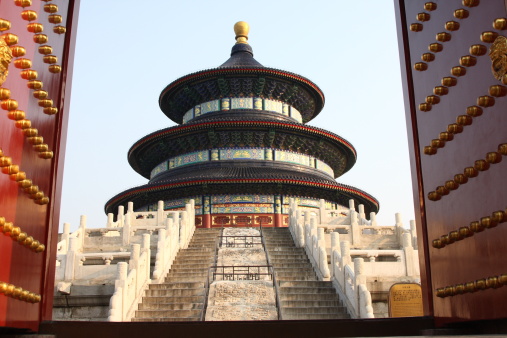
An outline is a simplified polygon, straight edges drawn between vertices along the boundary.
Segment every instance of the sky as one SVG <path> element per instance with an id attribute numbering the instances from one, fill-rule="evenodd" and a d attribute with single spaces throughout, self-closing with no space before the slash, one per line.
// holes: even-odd
<path id="1" fill-rule="evenodd" d="M 358 153 L 356 165 L 336 181 L 364 190 L 379 200 L 380 208 L 377 218 L 379 225 L 394 225 L 396 211 L 401 213 L 405 227 L 414 216 L 414 209 L 402 88 L 393 0 L 340 1 L 336 0 L 301 1 L 297 0 L 258 1 L 159 1 L 155 2 L 83 0 L 80 7 L 72 85 L 60 221 L 70 223 L 72 231 L 78 227 L 80 215 L 87 215 L 88 227 L 104 227 L 107 219 L 103 207 L 110 198 L 127 189 L 147 183 L 146 179 L 137 174 L 128 164 L 127 152 L 136 141 L 149 133 L 176 125 L 159 110 L 158 99 L 161 91 L 169 83 L 191 72 L 218 67 L 229 58 L 231 49 L 235 42 L 233 24 L 243 20 L 250 24 L 249 44 L 253 47 L 255 59 L 265 66 L 290 71 L 308 78 L 320 87 L 326 98 L 324 109 L 309 125 L 327 129 L 352 143 Z"/>

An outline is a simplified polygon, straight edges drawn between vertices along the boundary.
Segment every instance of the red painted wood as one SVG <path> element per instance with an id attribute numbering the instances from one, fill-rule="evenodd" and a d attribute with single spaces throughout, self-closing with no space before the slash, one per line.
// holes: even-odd
<path id="1" fill-rule="evenodd" d="M 51 2 L 58 6 L 58 14 L 62 15 L 67 30 L 65 34 L 59 35 L 53 32 L 54 25 L 47 21 L 48 14 L 42 9 L 46 2 L 33 2 L 32 6 L 24 9 L 16 6 L 13 1 L 0 1 L 0 11 L 2 18 L 11 21 L 11 28 L 8 32 L 18 35 L 18 45 L 27 49 L 24 58 L 32 60 L 32 68 L 38 72 L 38 78 L 60 112 L 52 116 L 44 114 L 36 99 L 32 95 L 32 90 L 27 88 L 27 80 L 20 78 L 20 71 L 11 63 L 7 80 L 2 86 L 11 90 L 11 98 L 18 101 L 20 110 L 25 111 L 26 116 L 55 155 L 51 160 L 38 158 L 37 153 L 5 113 L 0 115 L 0 147 L 40 189 L 50 200 L 49 205 L 36 205 L 6 174 L 0 174 L 0 215 L 12 222 L 28 234 L 47 246 L 44 253 L 36 253 L 4 236 L 0 236 L 0 252 L 2 259 L 2 267 L 0 271 L 0 280 L 42 295 L 42 303 L 32 304 L 0 295 L 0 325 L 36 330 L 40 321 L 51 317 L 54 276 L 54 267 L 62 175 L 69 102 L 70 83 L 78 2 L 58 0 Z M 63 69 L 62 73 L 54 74 L 49 72 L 48 65 L 42 61 L 42 55 L 38 53 L 38 45 L 33 40 L 33 34 L 26 30 L 27 22 L 20 17 L 23 10 L 32 10 L 38 13 L 37 22 L 43 23 L 44 32 L 48 37 L 48 42 Z"/>
<path id="2" fill-rule="evenodd" d="M 482 116 L 474 118 L 472 123 L 431 156 L 423 154 L 422 149 L 446 130 L 448 125 L 456 122 L 457 115 L 466 115 L 466 108 L 477 104 L 477 97 L 488 94 L 489 86 L 502 84 L 492 76 L 491 61 L 488 55 L 491 44 L 482 42 L 480 38 L 482 31 L 493 31 L 505 36 L 505 31 L 494 30 L 492 24 L 494 19 L 507 16 L 505 2 L 500 0 L 481 2 L 475 7 L 465 7 L 460 0 L 437 2 L 437 10 L 429 11 L 424 9 L 425 1 L 396 1 L 397 20 L 404 89 L 407 122 L 410 146 L 413 183 L 422 261 L 422 282 L 426 297 L 425 314 L 434 315 L 438 323 L 468 320 L 507 318 L 507 286 L 443 298 L 436 297 L 436 289 L 507 273 L 507 268 L 503 256 L 504 239 L 507 235 L 507 227 L 505 223 L 440 249 L 432 248 L 432 240 L 487 216 L 497 210 L 504 210 L 507 204 L 506 176 L 507 159 L 489 168 L 437 201 L 429 201 L 427 194 L 473 165 L 475 161 L 485 158 L 486 153 L 496 151 L 499 144 L 507 142 L 505 131 L 507 124 L 507 99 L 503 97 L 496 98 L 494 107 L 485 108 Z M 466 67 L 466 75 L 457 78 L 457 85 L 449 88 L 449 94 L 440 96 L 440 103 L 433 105 L 431 111 L 424 112 L 419 109 L 419 104 L 424 103 L 427 96 L 432 95 L 434 87 L 441 85 L 441 78 L 451 76 L 450 69 L 459 65 L 460 58 L 469 54 L 469 46 L 480 43 L 489 49 L 484 56 L 477 56 L 477 65 Z M 424 71 L 415 71 L 413 65 L 421 60 L 421 54 L 429 52 L 428 45 L 436 42 L 436 34 L 446 32 L 451 36 L 450 41 L 442 42 L 443 50 L 435 54 L 435 60 L 427 63 L 428 69 Z M 453 16 L 454 11 L 462 8 L 469 10 L 469 18 L 458 19 Z M 446 31 L 444 25 L 449 21 L 458 21 L 461 27 L 457 31 Z M 415 17 L 424 11 L 430 15 L 429 21 L 418 22 Z M 422 31 L 414 32 L 409 29 L 410 24 L 419 22 L 423 27 Z"/>

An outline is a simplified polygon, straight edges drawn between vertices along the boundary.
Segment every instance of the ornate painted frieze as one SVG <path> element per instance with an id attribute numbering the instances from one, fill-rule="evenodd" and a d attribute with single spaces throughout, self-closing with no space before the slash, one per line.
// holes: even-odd
<path id="1" fill-rule="evenodd" d="M 302 116 L 300 112 L 296 109 L 292 107 L 291 106 L 290 112 L 290 116 L 300 122 L 302 121 Z"/>
<path id="2" fill-rule="evenodd" d="M 202 204 L 202 200 L 200 196 L 196 196 L 192 197 L 174 200 L 164 201 L 164 210 L 175 209 L 173 208 L 183 207 L 187 204 L 190 203 L 191 199 L 194 199 L 195 203 L 195 205 L 200 205 Z"/>
<path id="3" fill-rule="evenodd" d="M 323 171 L 329 175 L 333 177 L 334 177 L 334 172 L 332 168 L 329 165 L 322 161 L 318 159 L 316 159 L 316 168 L 319 170 Z"/>
<path id="4" fill-rule="evenodd" d="M 215 100 L 213 101 L 209 101 L 200 105 L 201 109 L 201 115 L 207 114 L 207 113 L 216 111 L 220 110 L 220 102 L 219 100 Z"/>
<path id="5" fill-rule="evenodd" d="M 222 98 L 222 99 L 205 102 L 192 108 L 185 113 L 183 117 L 183 123 L 187 123 L 193 119 L 202 115 L 218 111 L 224 111 L 246 109 L 262 110 L 282 114 L 286 116 L 290 116 L 302 124 L 302 115 L 298 110 L 291 106 L 282 102 L 273 100 L 265 99 L 257 97 L 243 97 L 239 98 Z"/>
<path id="6" fill-rule="evenodd" d="M 217 149 L 205 150 L 186 154 L 175 157 L 161 163 L 152 170 L 150 177 L 151 178 L 164 171 L 190 164 L 208 161 L 229 160 L 240 160 L 244 159 L 253 160 L 272 160 L 298 164 L 312 167 L 324 172 L 334 178 L 334 173 L 331 167 L 322 161 L 310 156 L 293 152 L 282 150 L 276 150 L 261 148 L 228 148 L 226 149 Z"/>
<path id="7" fill-rule="evenodd" d="M 251 148 L 249 149 L 220 149 L 219 155 L 221 160 L 244 159 L 248 159 L 265 160 L 265 152 L 263 148 Z"/>
<path id="8" fill-rule="evenodd" d="M 207 150 L 203 150 L 205 151 L 200 151 L 186 154 L 179 156 L 176 157 L 169 160 L 169 169 L 171 169 L 190 164 L 202 162 L 209 161 L 209 151 Z M 155 175 L 153 175 L 149 178 L 151 178 Z"/>
<path id="9" fill-rule="evenodd" d="M 230 204 L 212 205 L 212 214 L 243 213 L 273 213 L 273 204 L 267 204 L 253 203 L 251 204 Z"/>
<path id="10" fill-rule="evenodd" d="M 160 173 L 168 170 L 168 161 L 164 161 L 158 165 L 151 171 L 150 178 L 152 178 L 158 174 Z"/>
<path id="11" fill-rule="evenodd" d="M 215 195 L 211 197 L 211 203 L 214 205 L 218 204 L 237 203 L 274 203 L 274 196 L 270 195 Z"/>
<path id="12" fill-rule="evenodd" d="M 277 150 L 275 150 L 275 161 L 279 161 L 292 163 L 304 165 L 313 167 L 312 158 L 309 156 L 297 153 L 285 151 Z"/>
<path id="13" fill-rule="evenodd" d="M 253 109 L 253 98 L 231 98 L 231 109 Z"/>

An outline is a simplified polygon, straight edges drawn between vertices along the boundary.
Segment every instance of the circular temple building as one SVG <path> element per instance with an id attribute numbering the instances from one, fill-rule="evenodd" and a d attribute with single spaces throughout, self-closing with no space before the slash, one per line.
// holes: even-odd
<path id="1" fill-rule="evenodd" d="M 351 169 L 356 161 L 356 151 L 350 142 L 331 132 L 305 125 L 320 113 L 324 105 L 324 95 L 318 86 L 306 78 L 294 73 L 262 66 L 253 56 L 252 48 L 248 43 L 248 24 L 239 21 L 235 26 L 236 40 L 229 59 L 219 67 L 190 74 L 173 81 L 160 93 L 159 104 L 164 114 L 179 125 L 159 130 L 142 138 L 129 149 L 128 160 L 134 170 L 150 181 L 145 185 L 129 189 L 111 198 L 105 205 L 105 213 L 114 213 L 120 205 L 126 206 L 128 202 L 133 202 L 135 211 L 157 210 L 158 201 L 164 201 L 164 210 L 183 210 L 190 199 L 195 199 L 196 227 L 249 226 L 287 226 L 289 198 L 295 198 L 300 207 L 315 210 L 325 205 L 326 209 L 347 210 L 350 198 L 357 204 L 363 204 L 366 213 L 379 211 L 378 200 L 365 192 L 353 187 L 337 183 L 335 179 Z"/>

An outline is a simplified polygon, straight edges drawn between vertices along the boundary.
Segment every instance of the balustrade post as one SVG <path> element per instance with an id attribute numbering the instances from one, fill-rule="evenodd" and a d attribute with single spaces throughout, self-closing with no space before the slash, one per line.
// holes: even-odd
<path id="1" fill-rule="evenodd" d="M 402 235 L 404 231 L 403 226 L 402 216 L 401 213 L 396 213 L 395 216 L 395 232 L 397 240 L 399 245 L 402 246 Z"/>
<path id="2" fill-rule="evenodd" d="M 81 234 L 80 239 L 80 247 L 81 249 L 84 245 L 84 243 L 86 235 L 86 230 L 87 216 L 85 215 L 81 215 L 80 218 L 80 230 Z"/>
<path id="3" fill-rule="evenodd" d="M 319 214 L 320 218 L 319 220 L 320 224 L 326 224 L 328 220 L 326 208 L 326 203 L 324 199 L 320 199 L 319 202 Z"/>
<path id="4" fill-rule="evenodd" d="M 61 253 L 63 254 L 67 252 L 69 248 L 69 244 L 70 228 L 70 224 L 68 223 L 64 223 L 63 226 L 63 231 L 61 239 L 62 242 L 63 240 L 64 246 L 60 252 Z"/>
<path id="5" fill-rule="evenodd" d="M 127 212 L 125 216 L 125 224 L 127 221 L 130 222 L 131 230 L 133 230 L 132 227 L 134 223 L 135 216 L 134 215 L 134 206 L 133 202 L 128 202 L 127 205 Z"/>
<path id="6" fill-rule="evenodd" d="M 146 276 L 142 280 L 146 280 L 150 279 L 150 274 L 151 254 L 151 238 L 150 234 L 143 234 L 143 244 L 142 248 L 143 254 L 144 252 L 146 256 L 146 260 L 145 271 L 141 272 Z M 159 230 L 164 232 L 164 229 Z M 160 232 L 159 235 L 160 237 Z"/>
<path id="7" fill-rule="evenodd" d="M 124 225 L 124 206 L 122 205 L 121 204 L 118 208 L 118 213 L 117 218 L 118 226 L 123 227 Z"/>
<path id="8" fill-rule="evenodd" d="M 131 229 L 131 221 L 130 217 L 126 217 L 124 223 L 122 230 L 122 241 L 123 245 L 127 245 L 130 243 Z"/>
<path id="9" fill-rule="evenodd" d="M 341 253 L 340 243 L 339 238 L 340 237 L 338 232 L 332 232 L 331 235 L 331 265 L 333 273 L 334 274 L 335 263 L 334 258 L 334 251 L 337 251 Z"/>
<path id="10" fill-rule="evenodd" d="M 170 250 L 166 250 L 167 245 L 166 240 L 166 229 L 159 229 L 158 235 L 157 248 L 155 260 L 155 266 L 153 274 L 153 279 L 158 280 L 165 269 L 166 263 L 170 254 Z"/>
<path id="11" fill-rule="evenodd" d="M 78 244 L 77 243 L 79 239 L 73 237 L 69 239 L 69 246 L 65 259 L 64 281 L 70 281 L 74 280 L 75 268 L 77 264 L 76 260 L 77 252 L 76 252 Z"/>
<path id="12" fill-rule="evenodd" d="M 351 209 L 350 211 L 351 223 L 351 233 L 352 245 L 356 247 L 356 246 L 360 245 L 361 241 L 361 231 L 358 224 L 358 216 L 357 212 Z"/>
<path id="13" fill-rule="evenodd" d="M 419 274 L 416 265 L 417 263 L 414 258 L 415 252 L 414 253 L 414 248 L 412 246 L 412 239 L 410 234 L 405 232 L 402 236 L 402 241 L 405 264 L 406 274 L 408 276 L 414 276 Z"/>
<path id="14" fill-rule="evenodd" d="M 376 214 L 375 212 L 371 212 L 370 215 L 371 226 L 378 226 L 377 220 L 376 218 Z"/>
<path id="15" fill-rule="evenodd" d="M 119 320 L 124 320 L 126 316 L 126 312 L 128 311 L 127 304 L 127 294 L 128 296 L 127 288 L 127 284 L 126 282 L 128 274 L 128 264 L 125 262 L 119 262 L 117 265 L 117 279 L 115 287 L 117 288 L 121 288 L 121 293 L 120 297 L 121 301 L 121 305 L 120 309 L 121 315 L 121 319 Z"/>
<path id="16" fill-rule="evenodd" d="M 112 213 L 108 213 L 107 216 L 107 222 L 106 227 L 112 227 L 114 222 L 114 214 Z"/>
<path id="17" fill-rule="evenodd" d="M 410 220 L 410 232 L 412 240 L 412 245 L 416 251 L 417 249 L 418 251 L 417 235 L 416 224 L 415 220 Z"/>
<path id="18" fill-rule="evenodd" d="M 139 266 L 140 248 L 140 244 L 132 244 L 131 249 L 131 254 L 130 258 L 129 263 L 130 270 L 136 269 L 134 285 L 136 291 L 138 289 L 139 271 Z"/>
<path id="19" fill-rule="evenodd" d="M 354 300 L 357 305 L 357 313 L 358 317 L 361 317 L 361 312 L 365 311 L 361 311 L 360 292 L 359 284 L 360 285 L 365 285 L 366 283 L 366 278 L 364 275 L 364 259 L 362 258 L 355 258 L 354 261 L 354 278 L 353 282 L 354 288 L 354 295 L 355 299 Z"/>
<path id="20" fill-rule="evenodd" d="M 156 225 L 159 226 L 164 226 L 165 222 L 164 217 L 164 201 L 160 200 L 157 205 L 157 218 Z"/>
<path id="21" fill-rule="evenodd" d="M 365 224 L 363 220 L 367 217 L 366 216 L 364 210 L 364 206 L 363 204 L 359 204 L 358 208 L 359 216 L 358 214 L 359 221 L 358 225 L 363 225 Z"/>

